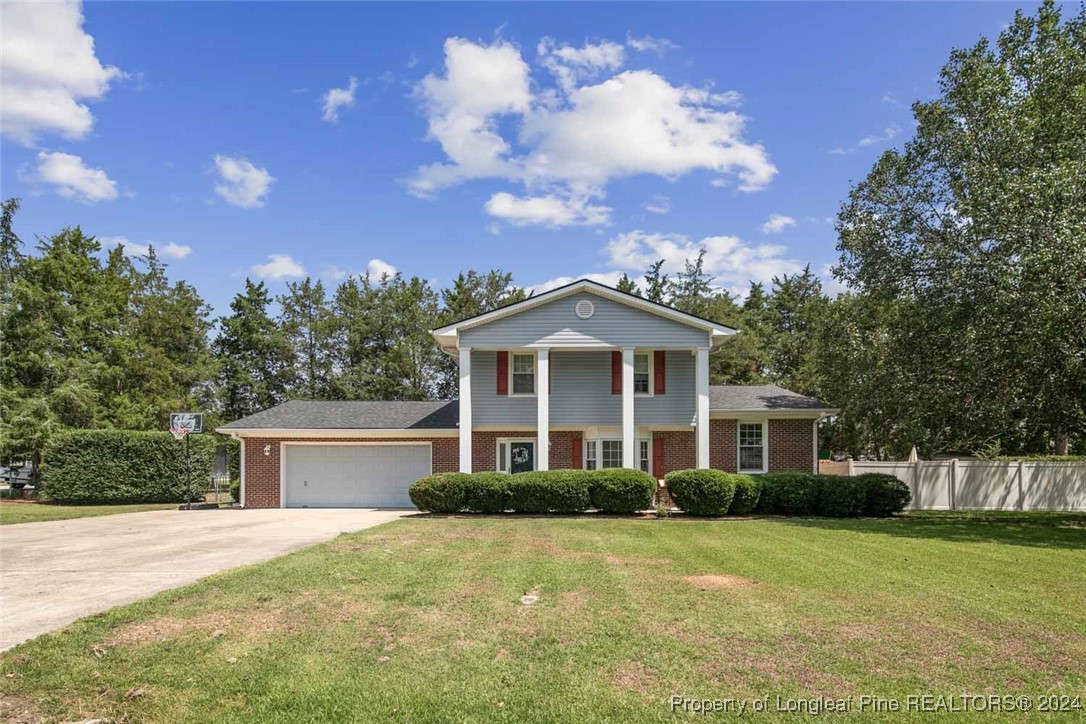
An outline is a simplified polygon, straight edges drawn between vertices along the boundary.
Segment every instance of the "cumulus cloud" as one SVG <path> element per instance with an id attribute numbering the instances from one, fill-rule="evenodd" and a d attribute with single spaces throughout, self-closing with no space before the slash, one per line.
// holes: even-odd
<path id="1" fill-rule="evenodd" d="M 353 107 L 355 102 L 355 95 L 358 84 L 357 78 L 352 75 L 346 88 L 332 88 L 322 95 L 322 120 L 334 124 L 338 122 L 340 109 Z"/>
<path id="2" fill-rule="evenodd" d="M 667 53 L 680 47 L 669 39 L 663 38 L 658 38 L 648 35 L 637 37 L 628 34 L 626 42 L 627 46 L 637 52 L 650 52 L 662 56 Z"/>
<path id="3" fill-rule="evenodd" d="M 125 255 L 131 257 L 145 256 L 149 254 L 151 248 L 153 247 L 158 257 L 175 260 L 180 260 L 190 256 L 193 247 L 172 242 L 161 243 L 153 241 L 149 241 L 141 243 L 133 242 L 124 236 L 99 237 L 100 243 L 105 247 L 123 246 Z"/>
<path id="4" fill-rule="evenodd" d="M 789 216 L 775 213 L 773 213 L 761 227 L 762 232 L 766 234 L 771 234 L 778 233 L 788 228 L 796 225 L 795 219 Z"/>
<path id="5" fill-rule="evenodd" d="M 440 143 L 446 160 L 419 168 L 408 183 L 411 193 L 428 198 L 449 187 L 475 179 L 497 179 L 523 185 L 529 199 L 559 199 L 574 204 L 605 198 L 607 185 L 616 179 L 638 175 L 654 175 L 672 179 L 697 170 L 711 172 L 721 183 L 731 179 L 742 192 L 765 188 L 778 172 L 763 147 L 744 138 L 746 118 L 733 110 L 740 97 L 735 92 L 716 92 L 710 87 L 676 86 L 650 70 L 626 70 L 596 82 L 596 76 L 618 71 L 624 59 L 622 46 L 607 41 L 573 48 L 546 38 L 539 45 L 539 63 L 556 75 L 557 87 L 531 90 L 530 69 L 516 46 L 502 39 L 488 45 L 452 37 L 445 42 L 445 71 L 427 76 L 414 89 L 428 118 L 429 137 Z M 553 215 L 542 214 L 538 223 L 555 225 Z M 514 197 L 508 193 L 500 199 L 507 204 Z"/>
<path id="6" fill-rule="evenodd" d="M 104 170 L 87 167 L 80 156 L 58 152 L 39 152 L 37 156 L 38 162 L 35 174 L 21 173 L 23 180 L 32 183 L 42 183 L 54 186 L 57 194 L 65 198 L 89 204 L 115 200 L 119 196 L 116 183 L 110 179 Z"/>
<path id="7" fill-rule="evenodd" d="M 119 68 L 103 65 L 96 56 L 93 38 L 84 31 L 81 2 L 4 2 L 0 36 L 0 124 L 4 135 L 21 144 L 31 147 L 42 134 L 55 134 L 71 140 L 84 138 L 93 128 L 94 118 L 85 102 L 104 98 L 112 81 L 124 75 Z"/>
<path id="8" fill-rule="evenodd" d="M 587 226 L 607 223 L 611 209 L 608 207 L 588 204 L 585 199 L 565 198 L 552 195 L 537 197 L 517 197 L 504 191 L 493 195 L 484 206 L 485 211 L 492 216 L 517 226 L 541 225 L 551 227 L 578 225 Z"/>
<path id="9" fill-rule="evenodd" d="M 275 179 L 266 169 L 257 167 L 245 158 L 216 155 L 214 161 L 219 180 L 215 187 L 216 193 L 229 204 L 243 208 L 259 208 L 264 206 L 266 198 Z"/>
<path id="10" fill-rule="evenodd" d="M 589 273 L 574 277 L 572 276 L 561 276 L 553 278 L 535 285 L 526 286 L 525 290 L 531 294 L 537 294 L 566 285 L 581 279 L 588 279 L 592 281 L 612 287 L 616 286 L 621 279 L 622 272 L 617 272 L 595 273 Z"/>
<path id="11" fill-rule="evenodd" d="M 656 194 L 644 203 L 643 208 L 648 212 L 662 215 L 671 212 L 671 202 L 669 197 L 661 194 Z"/>
<path id="12" fill-rule="evenodd" d="M 251 267 L 251 273 L 259 278 L 274 281 L 306 277 L 306 272 L 303 266 L 287 254 L 273 254 L 268 257 L 269 261 L 263 264 L 258 264 Z"/>
<path id="13" fill-rule="evenodd" d="M 398 271 L 394 266 L 378 258 L 374 258 L 368 262 L 366 270 L 369 275 L 375 279 L 379 279 L 383 276 L 394 277 Z"/>

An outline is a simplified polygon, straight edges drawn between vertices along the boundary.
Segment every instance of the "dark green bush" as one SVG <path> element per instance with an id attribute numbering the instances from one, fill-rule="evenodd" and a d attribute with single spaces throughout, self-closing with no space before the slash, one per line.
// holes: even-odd
<path id="1" fill-rule="evenodd" d="M 762 491 L 754 512 L 760 513 L 799 516 L 808 516 L 815 515 L 817 510 L 818 490 L 813 474 L 800 472 L 779 472 L 759 475 Z"/>
<path id="2" fill-rule="evenodd" d="M 729 515 L 748 515 L 755 509 L 761 493 L 761 485 L 759 480 L 749 475 L 740 474 L 733 476 L 736 485 L 734 495 L 728 511 Z"/>
<path id="3" fill-rule="evenodd" d="M 409 496 L 413 504 L 423 511 L 442 514 L 460 513 L 466 508 L 466 489 L 472 478 L 470 474 L 456 473 L 440 473 L 421 478 L 409 487 Z"/>
<path id="4" fill-rule="evenodd" d="M 817 489 L 817 499 L 815 509 L 815 515 L 826 517 L 857 517 L 862 514 L 866 495 L 866 485 L 854 477 L 826 475 L 811 475 L 812 483 Z"/>
<path id="5" fill-rule="evenodd" d="M 651 508 L 657 482 L 651 475 L 640 470 L 616 468 L 607 468 L 589 473 L 589 488 L 591 507 L 606 513 L 623 514 L 630 514 Z"/>
<path id="6" fill-rule="evenodd" d="M 867 473 L 855 477 L 865 487 L 865 498 L 863 508 L 863 515 L 875 517 L 886 517 L 902 511 L 911 501 L 911 493 L 907 485 L 892 475 L 881 473 Z"/>
<path id="7" fill-rule="evenodd" d="M 181 502 L 185 499 L 187 467 L 184 442 L 175 440 L 168 432 L 156 432 L 117 430 L 71 430 L 54 435 L 44 450 L 42 470 L 42 495 L 55 502 L 80 504 L 164 503 Z M 201 498 L 208 487 L 216 449 L 223 439 L 216 434 L 201 434 L 190 437 L 192 461 L 192 491 L 194 500 Z"/>
<path id="8" fill-rule="evenodd" d="M 572 513 L 586 511 L 591 503 L 589 491 L 589 473 L 579 470 L 552 470 L 520 473 L 510 476 L 508 485 L 509 495 L 509 507 L 516 512 L 529 513 Z"/>
<path id="9" fill-rule="evenodd" d="M 234 480 L 232 478 L 230 485 L 230 493 L 232 501 L 240 506 L 241 500 L 240 483 L 240 479 Z"/>
<path id="10" fill-rule="evenodd" d="M 692 469 L 668 473 L 665 478 L 667 488 L 672 500 L 678 508 L 693 515 L 702 516 L 720 516 L 726 514 L 734 496 L 736 487 L 735 475 L 718 470 L 708 469 Z"/>
<path id="11" fill-rule="evenodd" d="M 494 472 L 482 472 L 470 476 L 470 480 L 465 483 L 464 496 L 465 508 L 468 512 L 493 514 L 504 512 L 510 508 L 509 482 L 510 478 L 509 474 Z"/>

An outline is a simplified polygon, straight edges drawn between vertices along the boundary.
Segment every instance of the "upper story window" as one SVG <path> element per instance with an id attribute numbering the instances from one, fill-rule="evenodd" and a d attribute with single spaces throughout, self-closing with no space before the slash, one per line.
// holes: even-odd
<path id="1" fill-rule="evenodd" d="M 751 472 L 759 473 L 766 471 L 765 424 L 760 422 L 754 423 L 738 423 L 738 469 L 740 473 Z"/>
<path id="2" fill-rule="evenodd" d="M 635 394 L 649 394 L 651 389 L 652 377 L 652 354 L 634 354 L 634 390 Z"/>
<path id="3" fill-rule="evenodd" d="M 512 354 L 511 373 L 512 382 L 511 391 L 513 395 L 534 395 L 536 391 L 535 384 L 535 372 L 536 358 L 534 354 L 517 354 Z"/>

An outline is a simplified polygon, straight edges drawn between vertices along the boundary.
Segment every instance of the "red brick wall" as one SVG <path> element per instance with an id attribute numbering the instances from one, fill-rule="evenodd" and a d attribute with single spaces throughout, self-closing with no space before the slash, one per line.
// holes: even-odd
<path id="1" fill-rule="evenodd" d="M 365 438 L 338 438 L 334 439 L 318 438 L 245 438 L 245 484 L 244 499 L 246 508 L 280 508 L 280 442 L 356 442 L 379 443 L 383 439 Z M 432 472 L 456 472 L 459 468 L 459 446 L 457 438 L 404 437 L 387 439 L 391 442 L 430 442 L 432 447 Z M 264 446 L 268 446 L 268 455 L 264 454 Z"/>
<path id="2" fill-rule="evenodd" d="M 737 421 L 733 419 L 710 419 L 710 468 L 717 469 L 734 473 L 737 469 Z"/>
<path id="3" fill-rule="evenodd" d="M 664 450 L 663 471 L 665 475 L 671 471 L 691 469 L 696 467 L 696 435 L 694 430 L 688 431 L 653 431 L 653 439 L 663 439 Z"/>
<path id="4" fill-rule="evenodd" d="M 769 419 L 768 424 L 768 472 L 791 471 L 813 472 L 814 467 L 814 456 L 812 427 L 814 423 L 809 419 Z"/>
<path id="5" fill-rule="evenodd" d="M 580 435 L 583 442 L 583 435 L 580 433 L 576 433 L 568 431 L 550 431 L 550 440 L 549 463 L 550 469 L 569 469 L 572 465 L 572 457 L 573 435 Z"/>
<path id="6" fill-rule="evenodd" d="M 536 437 L 535 431 L 474 431 L 472 438 L 472 472 L 495 471 L 497 462 L 497 439 L 502 438 L 532 439 Z M 554 469 L 567 469 L 571 466 L 572 454 L 572 436 L 577 433 L 566 431 L 551 431 L 550 437 L 549 468 Z"/>

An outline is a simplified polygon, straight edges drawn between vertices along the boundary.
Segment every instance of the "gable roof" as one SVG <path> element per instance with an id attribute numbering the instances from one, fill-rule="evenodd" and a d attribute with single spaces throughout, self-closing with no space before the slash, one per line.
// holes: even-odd
<path id="1" fill-rule="evenodd" d="M 457 429 L 459 417 L 457 401 L 312 401 L 296 400 L 287 402 L 216 428 L 218 431 L 229 432 L 243 430 L 312 430 L 335 429 L 426 430 Z"/>
<path id="2" fill-rule="evenodd" d="M 776 411 L 814 411 L 837 412 L 835 408 L 815 398 L 802 395 L 775 385 L 726 385 L 722 386 L 710 386 L 710 411 L 745 412 Z"/>
<path id="3" fill-rule="evenodd" d="M 685 324 L 710 332 L 714 346 L 728 336 L 736 334 L 738 330 L 701 317 L 683 312 L 670 306 L 645 299 L 636 295 L 624 292 L 588 279 L 581 279 L 565 285 L 479 315 L 457 321 L 430 331 L 436 341 L 445 349 L 456 347 L 456 338 L 461 330 L 480 326 L 492 321 L 513 315 L 579 292 L 587 292 Z"/>

